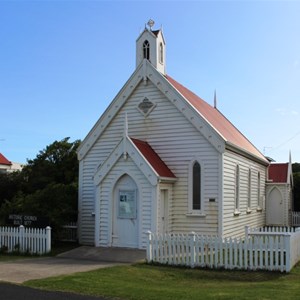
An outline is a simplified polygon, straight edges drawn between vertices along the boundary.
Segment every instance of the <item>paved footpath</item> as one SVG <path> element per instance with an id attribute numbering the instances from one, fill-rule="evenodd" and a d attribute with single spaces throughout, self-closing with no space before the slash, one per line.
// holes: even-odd
<path id="1" fill-rule="evenodd" d="M 80 295 L 76 294 L 61 292 L 52 292 L 40 290 L 22 286 L 15 285 L 7 283 L 0 283 L 0 299 L 7 300 L 105 300 L 105 298 Z"/>
<path id="2" fill-rule="evenodd" d="M 69 293 L 55 292 L 50 292 L 12 284 L 20 284 L 29 280 L 38 279 L 81 272 L 133 263 L 138 261 L 145 260 L 145 250 L 138 250 L 115 248 L 98 248 L 83 246 L 59 255 L 56 257 L 46 257 L 17 260 L 5 262 L 0 262 L 0 300 L 89 300 L 105 300 L 105 298 L 87 296 Z"/>
<path id="3" fill-rule="evenodd" d="M 0 262 L 0 282 L 2 281 L 20 284 L 26 281 L 34 279 L 38 279 L 62 275 L 93 270 L 101 268 L 111 267 L 116 265 L 120 265 L 123 263 L 100 262 L 87 260 L 73 259 L 69 258 L 47 257 L 42 258 L 38 258 L 17 260 L 9 262 Z M 6 299 L 0 297 L 0 299 Z"/>

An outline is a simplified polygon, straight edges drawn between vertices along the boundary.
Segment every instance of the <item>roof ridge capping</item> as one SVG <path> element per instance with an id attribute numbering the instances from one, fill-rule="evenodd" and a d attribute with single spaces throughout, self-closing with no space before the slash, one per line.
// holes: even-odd
<path id="1" fill-rule="evenodd" d="M 225 141 L 226 144 L 251 155 L 256 157 L 265 163 L 270 164 L 266 158 L 250 141 L 235 125 L 216 108 L 215 108 L 201 98 L 193 92 L 178 82 L 169 75 L 165 75 L 165 77 L 170 84 L 177 90 L 194 109 L 216 130 Z"/>

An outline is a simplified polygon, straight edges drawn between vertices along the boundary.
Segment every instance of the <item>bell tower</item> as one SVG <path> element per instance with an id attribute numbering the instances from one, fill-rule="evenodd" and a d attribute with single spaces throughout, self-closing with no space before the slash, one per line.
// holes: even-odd
<path id="1" fill-rule="evenodd" d="M 150 19 L 145 27 L 144 31 L 141 33 L 136 41 L 136 67 L 138 67 L 141 62 L 146 59 L 160 72 L 165 75 L 166 73 L 166 67 L 165 42 L 163 34 L 162 29 L 156 30 L 152 30 L 153 24 L 154 26 L 154 21 Z"/>

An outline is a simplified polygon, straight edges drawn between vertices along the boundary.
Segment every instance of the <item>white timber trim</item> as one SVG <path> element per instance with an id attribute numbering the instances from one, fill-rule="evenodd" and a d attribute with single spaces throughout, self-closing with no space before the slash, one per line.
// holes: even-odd
<path id="1" fill-rule="evenodd" d="M 220 154 L 219 155 L 219 185 L 218 196 L 219 194 L 218 203 L 218 235 L 219 237 L 223 237 L 223 217 L 224 197 L 224 154 L 222 153 Z"/>
<path id="2" fill-rule="evenodd" d="M 77 151 L 79 161 L 82 160 L 97 140 L 101 135 L 105 129 L 124 104 L 128 98 L 133 92 L 137 86 L 143 79 L 143 72 L 142 63 L 134 72 L 117 95 L 113 100 L 105 111 L 98 120 L 86 137 L 82 142 Z"/>
<path id="3" fill-rule="evenodd" d="M 152 185 L 156 186 L 159 181 L 164 181 L 173 182 L 177 180 L 176 178 L 170 178 L 160 177 L 159 175 L 149 163 L 139 150 L 134 144 L 129 137 L 123 137 L 120 141 L 115 148 L 107 158 L 100 166 L 96 172 L 94 176 L 94 184 L 99 185 L 109 172 L 111 169 L 124 154 L 123 152 L 125 147 L 127 151 L 127 155 L 130 156 L 133 161 Z"/>
<path id="4" fill-rule="evenodd" d="M 95 247 L 99 247 L 100 245 L 100 186 L 95 186 L 95 208 L 94 215 L 95 213 L 94 228 L 95 228 L 94 235 L 94 243 Z"/>
<path id="5" fill-rule="evenodd" d="M 81 242 L 82 238 L 81 234 L 82 222 L 82 209 L 83 203 L 82 205 L 83 195 L 83 161 L 79 161 L 79 169 L 78 188 L 78 219 L 77 223 L 79 242 Z"/>

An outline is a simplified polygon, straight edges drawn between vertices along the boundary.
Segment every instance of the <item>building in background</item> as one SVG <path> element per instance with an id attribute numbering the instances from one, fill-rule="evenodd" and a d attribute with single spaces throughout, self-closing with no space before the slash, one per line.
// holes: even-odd
<path id="1" fill-rule="evenodd" d="M 6 173 L 10 172 L 19 171 L 21 170 L 23 166 L 22 164 L 9 161 L 4 155 L 0 153 L 0 173 Z"/>

